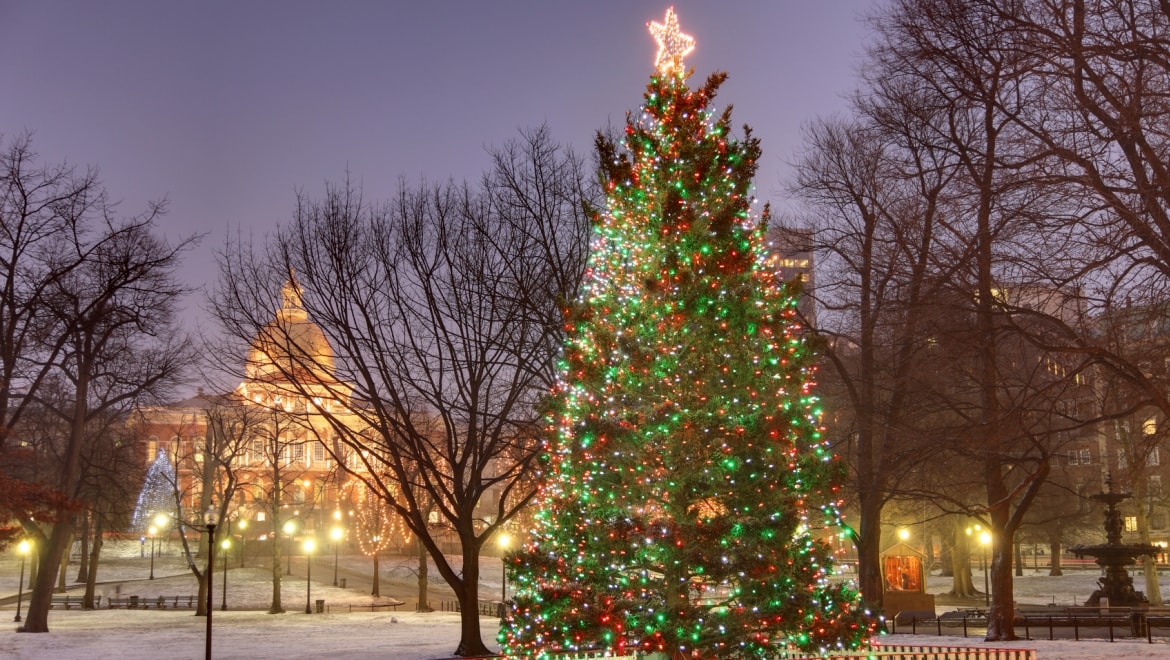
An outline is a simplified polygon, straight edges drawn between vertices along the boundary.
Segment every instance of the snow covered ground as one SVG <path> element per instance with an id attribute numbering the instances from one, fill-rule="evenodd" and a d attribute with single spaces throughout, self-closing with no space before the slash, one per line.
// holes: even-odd
<path id="1" fill-rule="evenodd" d="M 271 596 L 271 571 L 256 567 L 228 566 L 227 611 L 221 611 L 222 570 L 217 570 L 214 595 L 213 653 L 216 658 L 257 660 L 336 656 L 354 659 L 426 660 L 451 657 L 459 637 L 459 615 L 447 612 L 415 613 L 412 561 L 401 556 L 382 559 L 381 599 L 372 598 L 362 576 L 373 572 L 370 560 L 359 555 L 339 557 L 339 575 L 347 577 L 348 590 L 332 587 L 333 557 L 327 553 L 314 561 L 310 600 L 324 599 L 328 613 L 305 615 L 306 589 L 304 557 L 293 557 L 293 576 L 284 576 L 282 591 L 285 614 L 266 614 Z M 187 610 L 108 610 L 88 611 L 53 609 L 48 634 L 19 634 L 14 622 L 0 629 L 0 657 L 26 660 L 200 658 L 204 653 L 206 621 Z M 138 557 L 138 545 L 111 548 L 109 560 L 100 571 L 98 593 L 147 596 L 194 594 L 196 582 L 173 551 L 155 560 L 155 580 L 149 580 L 149 558 Z M 993 646 L 1036 649 L 1038 658 L 1077 660 L 1105 658 L 1170 658 L 1170 640 L 1140 641 L 1051 641 L 1040 639 L 990 645 L 977 638 L 899 635 L 885 638 L 892 643 L 943 646 Z M 1074 605 L 1091 593 L 1097 574 L 1090 571 L 1053 578 L 1035 573 L 1016 579 L 1016 600 L 1021 603 Z M 20 561 L 10 554 L 0 558 L 0 617 L 15 615 L 15 603 L 6 597 L 16 595 Z M 481 596 L 487 600 L 500 597 L 500 560 L 484 557 Z M 493 650 L 498 620 L 489 616 L 480 617 L 484 639 Z M 368 611 L 369 605 L 388 602 L 387 594 L 406 602 L 398 611 Z M 432 570 L 432 606 L 451 598 Z M 946 580 L 931 579 L 930 591 L 943 592 L 950 586 Z M 1170 579 L 1162 579 L 1163 593 L 1170 595 Z"/>

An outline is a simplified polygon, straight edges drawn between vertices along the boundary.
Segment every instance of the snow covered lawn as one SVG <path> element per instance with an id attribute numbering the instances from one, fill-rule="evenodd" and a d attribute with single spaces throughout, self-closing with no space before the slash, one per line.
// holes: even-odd
<path id="1" fill-rule="evenodd" d="M 260 567 L 228 568 L 228 611 L 220 611 L 222 571 L 216 571 L 213 624 L 214 658 L 251 660 L 338 657 L 353 660 L 372 658 L 395 660 L 429 660 L 451 657 L 459 638 L 459 615 L 445 612 L 413 613 L 411 559 L 386 557 L 382 564 L 382 594 L 392 593 L 408 603 L 397 611 L 362 612 L 357 609 L 388 600 L 371 598 L 367 587 L 343 589 L 332 586 L 332 555 L 314 561 L 310 600 L 325 599 L 329 613 L 305 615 L 306 591 L 303 557 L 293 557 L 293 575 L 283 579 L 282 596 L 286 614 L 265 614 L 271 594 L 271 572 Z M 28 660 L 81 660 L 120 659 L 181 660 L 203 658 L 206 622 L 188 610 L 52 610 L 49 634 L 15 633 L 15 603 L 9 598 L 0 611 L 0 658 Z M 900 635 L 885 638 L 891 643 L 948 646 L 1031 648 L 1044 660 L 1096 660 L 1102 658 L 1170 658 L 1170 639 L 1156 640 L 1153 645 L 1140 641 L 1062 641 L 1032 640 L 990 645 L 977 638 Z M 112 552 L 100 571 L 98 592 L 106 595 L 184 595 L 196 593 L 195 580 L 173 552 L 156 560 L 156 580 L 147 580 L 148 562 L 133 545 Z M 1034 572 L 1016 579 L 1015 598 L 1020 603 L 1069 605 L 1079 603 L 1092 589 L 1098 574 L 1088 570 L 1056 578 Z M 16 596 L 19 561 L 12 554 L 0 555 L 0 598 Z M 483 558 L 482 598 L 499 598 L 501 562 L 495 557 Z M 342 575 L 351 575 L 350 588 L 371 563 L 365 557 L 341 555 Z M 482 636 L 492 649 L 499 621 L 494 617 L 481 617 Z M 444 587 L 432 582 L 432 603 L 450 598 Z M 929 590 L 938 594 L 949 588 L 949 580 L 930 579 Z M 1162 579 L 1163 593 L 1170 596 L 1170 580 Z M 81 594 L 81 590 L 71 585 L 69 594 Z"/>

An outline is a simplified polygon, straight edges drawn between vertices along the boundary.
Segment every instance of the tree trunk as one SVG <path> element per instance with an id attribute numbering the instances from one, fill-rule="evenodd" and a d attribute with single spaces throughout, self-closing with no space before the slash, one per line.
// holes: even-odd
<path id="1" fill-rule="evenodd" d="M 883 599 L 883 580 L 880 562 L 880 504 L 872 498 L 862 498 L 861 504 L 862 510 L 860 516 L 859 532 L 853 540 L 856 544 L 858 556 L 858 571 L 859 589 L 868 606 L 875 611 L 881 610 Z"/>
<path id="2" fill-rule="evenodd" d="M 380 581 L 379 558 L 379 554 L 376 547 L 373 556 L 372 596 L 380 597 Z"/>
<path id="3" fill-rule="evenodd" d="M 428 573 L 429 567 L 428 554 L 423 543 L 416 539 L 416 543 L 418 559 L 418 604 L 416 612 L 430 612 L 434 610 L 429 606 L 428 595 Z"/>
<path id="4" fill-rule="evenodd" d="M 928 578 L 936 562 L 933 541 L 933 534 L 924 530 L 923 535 L 923 541 L 925 560 L 925 571 Z"/>
<path id="5" fill-rule="evenodd" d="M 955 542 L 951 545 L 952 550 L 951 557 L 952 588 L 948 595 L 959 597 L 974 597 L 980 593 L 974 587 L 972 576 L 970 549 L 965 531 L 956 527 L 954 533 Z"/>
<path id="6" fill-rule="evenodd" d="M 64 546 L 59 564 L 57 579 L 56 593 L 65 593 L 67 590 L 67 579 L 68 565 L 74 536 L 70 535 Z"/>
<path id="7" fill-rule="evenodd" d="M 1024 565 L 1021 544 L 1019 540 L 1016 540 L 1013 545 L 1015 568 L 1015 576 L 1021 577 L 1025 574 L 1023 573 Z"/>
<path id="8" fill-rule="evenodd" d="M 463 560 L 463 579 L 456 592 L 461 607 L 461 636 L 455 655 L 463 657 L 478 657 L 491 655 L 490 651 L 482 641 L 480 619 L 478 611 L 479 561 L 479 548 L 473 539 L 462 538 Z"/>
<path id="9" fill-rule="evenodd" d="M 1150 605 L 1159 607 L 1163 605 L 1155 558 L 1150 556 L 1143 556 L 1142 561 L 1144 580 L 1144 590 Z M 1139 505 L 1138 526 L 1140 542 L 1150 546 L 1151 539 L 1148 513 L 1144 505 Z"/>
<path id="10" fill-rule="evenodd" d="M 74 582 L 79 583 L 88 583 L 89 561 L 89 539 L 91 531 L 92 512 L 84 511 L 80 515 L 79 534 L 80 546 L 78 572 Z"/>
<path id="11" fill-rule="evenodd" d="M 72 524 L 68 515 L 64 515 L 58 523 L 54 524 L 41 552 L 37 553 L 38 559 L 38 566 L 36 578 L 33 584 L 24 625 L 21 631 L 28 632 L 48 632 L 47 617 L 51 604 L 51 600 L 62 554 L 67 551 L 72 534 Z"/>
<path id="12" fill-rule="evenodd" d="M 1009 641 L 1018 639 L 1014 632 L 1014 602 L 1012 572 L 1011 531 L 1000 533 L 1006 536 L 1002 540 L 996 536 L 993 541 L 990 581 L 991 587 L 991 608 L 988 614 L 988 624 L 987 641 Z"/>
<path id="13" fill-rule="evenodd" d="M 280 548 L 281 544 L 276 531 L 280 529 L 280 520 L 278 515 L 272 515 L 274 533 L 271 537 L 272 543 L 272 564 L 271 568 L 272 586 L 272 594 L 271 603 L 268 613 L 273 614 L 285 613 L 281 598 L 282 560 Z M 280 506 L 275 504 L 273 513 L 277 514 Z"/>
<path id="14" fill-rule="evenodd" d="M 208 583 L 211 577 L 212 571 L 205 567 L 205 570 L 200 570 L 196 569 L 196 576 L 199 584 L 195 617 L 203 616 L 207 616 L 207 595 Z"/>
<path id="15" fill-rule="evenodd" d="M 1050 536 L 1048 545 L 1049 557 L 1049 565 L 1050 567 L 1049 576 L 1063 576 L 1061 560 L 1062 541 L 1060 537 L 1054 534 Z"/>
<path id="16" fill-rule="evenodd" d="M 96 580 L 101 550 L 103 546 L 103 516 L 95 515 L 93 521 L 93 541 L 91 547 L 85 583 L 85 592 L 82 605 L 83 609 L 91 610 L 95 608 Z"/>
<path id="17" fill-rule="evenodd" d="M 954 562 L 953 557 L 955 553 L 953 534 L 939 533 L 940 545 L 939 560 L 940 572 L 940 577 L 954 577 Z"/>

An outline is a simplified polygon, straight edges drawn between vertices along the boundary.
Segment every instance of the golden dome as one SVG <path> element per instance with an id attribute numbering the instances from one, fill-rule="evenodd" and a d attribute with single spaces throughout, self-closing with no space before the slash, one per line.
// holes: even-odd
<path id="1" fill-rule="evenodd" d="M 332 380 L 335 363 L 334 351 L 321 328 L 310 320 L 302 302 L 300 286 L 291 278 L 282 289 L 282 304 L 274 319 L 263 327 L 252 342 L 246 367 L 246 376 L 253 380 L 288 381 L 290 376 L 311 374 L 318 378 Z"/>

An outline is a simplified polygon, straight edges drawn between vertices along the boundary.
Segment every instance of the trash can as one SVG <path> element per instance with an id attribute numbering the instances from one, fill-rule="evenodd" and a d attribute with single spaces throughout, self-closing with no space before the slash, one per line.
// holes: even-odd
<path id="1" fill-rule="evenodd" d="M 139 596 L 135 595 L 131 595 L 129 598 L 129 608 L 134 609 L 138 608 L 139 602 Z"/>
<path id="2" fill-rule="evenodd" d="M 317 599 L 315 602 L 316 607 L 315 608 L 316 613 L 323 614 L 325 610 L 325 599 Z"/>
<path id="3" fill-rule="evenodd" d="M 1131 612 L 1131 620 L 1130 622 L 1131 634 L 1136 637 L 1146 637 L 1148 634 L 1148 624 L 1146 612 L 1139 610 Z"/>
<path id="4" fill-rule="evenodd" d="M 346 578 L 340 578 L 339 581 L 339 587 L 344 589 L 345 587 L 346 589 Z"/>

